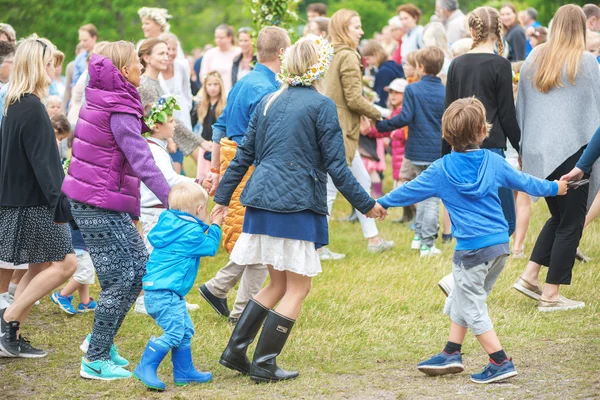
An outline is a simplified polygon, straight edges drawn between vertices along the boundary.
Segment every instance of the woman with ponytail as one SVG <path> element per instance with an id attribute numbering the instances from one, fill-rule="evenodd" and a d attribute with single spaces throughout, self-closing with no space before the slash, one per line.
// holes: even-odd
<path id="1" fill-rule="evenodd" d="M 446 108 L 458 99 L 474 96 L 482 102 L 486 110 L 487 121 L 492 124 L 492 128 L 487 139 L 482 143 L 481 148 L 485 148 L 504 157 L 504 150 L 508 139 L 513 147 L 518 151 L 521 133 L 516 117 L 512 80 L 512 72 L 511 63 L 499 55 L 503 53 L 502 24 L 498 11 L 491 7 L 479 7 L 469 14 L 468 23 L 473 40 L 472 48 L 468 53 L 453 60 L 448 71 L 445 102 Z M 516 226 L 515 204 L 512 189 L 500 188 L 498 193 L 510 235 L 514 233 Z M 440 286 L 447 295 L 453 284 L 451 274 L 440 281 Z M 442 155 L 451 153 L 451 146 L 444 140 L 442 146 Z"/>

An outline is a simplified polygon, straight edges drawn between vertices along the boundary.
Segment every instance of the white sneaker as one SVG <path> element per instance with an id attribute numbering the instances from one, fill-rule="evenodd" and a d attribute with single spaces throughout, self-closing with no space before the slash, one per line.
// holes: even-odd
<path id="1" fill-rule="evenodd" d="M 437 249 L 434 245 L 430 247 L 426 245 L 422 244 L 420 251 L 420 257 L 424 257 L 435 256 L 442 254 L 441 250 Z"/>
<path id="2" fill-rule="evenodd" d="M 9 307 L 12 303 L 11 299 L 9 298 L 11 297 L 9 293 L 7 292 L 0 294 L 0 310 Z"/>
<path id="3" fill-rule="evenodd" d="M 193 311 L 199 309 L 199 305 L 198 304 L 194 304 L 188 303 L 186 301 L 186 306 L 188 311 Z"/>
<path id="4" fill-rule="evenodd" d="M 454 281 L 452 273 L 448 275 L 447 275 L 441 279 L 438 283 L 439 288 L 443 291 L 444 294 L 448 297 L 453 289 L 454 285 Z"/>
<path id="5" fill-rule="evenodd" d="M 146 310 L 144 302 L 144 298 L 143 296 L 139 296 L 136 300 L 134 311 L 138 313 L 148 315 L 147 311 Z"/>
<path id="6" fill-rule="evenodd" d="M 413 238 L 411 246 L 412 251 L 413 250 L 420 250 L 422 246 L 421 238 L 419 236 L 415 235 Z"/>
<path id="7" fill-rule="evenodd" d="M 322 247 L 320 251 L 319 252 L 319 257 L 321 261 L 328 261 L 332 260 L 335 261 L 339 260 L 344 259 L 346 255 L 344 254 L 337 253 L 333 252 L 326 247 Z"/>

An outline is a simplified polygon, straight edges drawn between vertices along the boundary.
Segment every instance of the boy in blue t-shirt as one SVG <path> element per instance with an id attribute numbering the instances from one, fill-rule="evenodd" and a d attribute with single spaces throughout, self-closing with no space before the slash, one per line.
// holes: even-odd
<path id="1" fill-rule="evenodd" d="M 505 264 L 509 251 L 508 226 L 503 214 L 498 193 L 498 187 L 504 187 L 541 197 L 563 195 L 567 192 L 567 181 L 554 182 L 541 180 L 517 171 L 500 156 L 479 147 L 489 132 L 484 105 L 474 97 L 454 101 L 446 111 L 442 120 L 442 135 L 453 147 L 452 153 L 435 162 L 416 179 L 396 189 L 377 201 L 386 208 L 409 205 L 433 197 L 441 198 L 450 215 L 454 236 L 457 241 L 452 263 L 454 286 L 444 308 L 444 313 L 450 316 L 451 323 L 449 338 L 443 351 L 430 359 L 419 364 L 418 369 L 428 375 L 444 375 L 463 371 L 461 347 L 468 329 L 472 330 L 491 360 L 482 372 L 471 376 L 472 381 L 478 383 L 491 383 L 518 375 L 511 360 L 507 357 L 496 334 L 487 310 L 486 300 Z"/>
<path id="2" fill-rule="evenodd" d="M 212 381 L 211 372 L 198 372 L 193 365 L 191 349 L 191 339 L 194 333 L 194 327 L 187 309 L 185 298 L 195 282 L 201 257 L 215 255 L 219 246 L 222 232 L 220 226 L 223 221 L 223 214 L 214 215 L 210 228 L 203 221 L 207 215 L 207 206 L 208 194 L 200 185 L 190 182 L 184 182 L 176 185 L 172 188 L 168 199 L 169 209 L 161 214 L 157 224 L 149 233 L 148 239 L 154 249 L 146 266 L 146 274 L 143 279 L 145 306 L 148 313 L 163 330 L 163 335 L 158 338 L 151 338 L 134 373 L 135 377 L 148 387 L 157 390 L 164 390 L 166 386 L 157 376 L 157 369 L 168 352 L 172 351 L 173 372 L 175 385 L 182 386 L 193 382 L 200 383 Z"/>

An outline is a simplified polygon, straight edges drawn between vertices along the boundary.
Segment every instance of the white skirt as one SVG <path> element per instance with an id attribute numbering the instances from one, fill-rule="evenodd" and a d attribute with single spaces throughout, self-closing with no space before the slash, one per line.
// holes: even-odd
<path id="1" fill-rule="evenodd" d="M 322 272 L 319 256 L 314 243 L 307 241 L 273 237 L 265 235 L 242 233 L 238 239 L 230 256 L 230 260 L 239 265 L 263 264 L 270 265 L 275 269 L 281 271 L 287 271 L 306 276 L 312 277 Z"/>
<path id="2" fill-rule="evenodd" d="M 29 266 L 29 264 L 14 265 L 14 264 L 2 261 L 0 261 L 0 269 L 15 270 L 27 270 Z"/>

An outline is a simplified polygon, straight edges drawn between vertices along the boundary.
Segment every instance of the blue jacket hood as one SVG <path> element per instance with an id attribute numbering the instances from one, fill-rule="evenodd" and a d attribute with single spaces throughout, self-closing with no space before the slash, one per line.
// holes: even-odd
<path id="1" fill-rule="evenodd" d="M 207 231 L 208 227 L 204 222 L 188 213 L 175 210 L 169 210 L 162 213 L 157 224 L 148 235 L 148 239 L 154 248 L 164 248 L 176 242 L 178 247 L 194 246 L 198 244 L 198 224 L 201 227 L 203 232 Z M 196 222 L 191 225 L 190 222 Z"/>
<path id="2" fill-rule="evenodd" d="M 464 152 L 463 153 L 453 151 L 450 156 L 442 158 L 442 168 L 448 180 L 456 189 L 460 193 L 465 196 L 475 199 L 480 199 L 488 195 L 494 189 L 495 175 L 495 171 L 490 171 L 490 153 L 482 150 Z"/>

